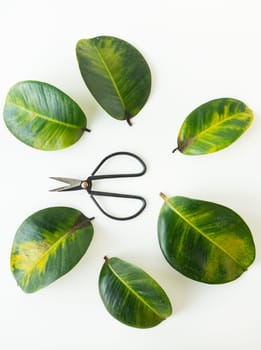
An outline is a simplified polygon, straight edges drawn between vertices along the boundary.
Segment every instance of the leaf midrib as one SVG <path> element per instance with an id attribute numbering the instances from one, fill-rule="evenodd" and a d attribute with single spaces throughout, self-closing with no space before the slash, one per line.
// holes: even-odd
<path id="1" fill-rule="evenodd" d="M 24 111 L 25 111 L 31 115 L 32 115 L 32 119 L 38 117 L 42 119 L 47 120 L 54 123 L 68 127 L 78 129 L 82 129 L 79 126 L 63 122 L 56 119 L 53 119 L 36 111 L 33 111 L 29 109 L 25 108 L 25 107 L 13 102 L 8 101 L 8 104 L 14 105 L 15 106 Z M 33 115 L 31 114 L 35 114 L 35 116 Z"/>
<path id="2" fill-rule="evenodd" d="M 130 291 L 131 291 L 133 295 L 137 297 L 137 299 L 138 299 L 144 304 L 155 314 L 162 320 L 166 319 L 164 318 L 151 307 L 140 295 L 135 292 L 135 290 L 130 287 L 120 276 L 112 267 L 110 263 L 108 261 L 107 265 L 111 271 L 115 276 L 117 278 L 118 278 L 121 283 Z"/>
<path id="3" fill-rule="evenodd" d="M 185 147 L 181 147 L 182 149 L 183 150 L 187 148 L 189 146 L 195 141 L 198 141 L 202 136 L 203 135 L 208 132 L 212 129 L 216 128 L 223 123 L 229 120 L 236 119 L 236 116 L 241 115 L 243 116 L 241 117 L 248 116 L 252 119 L 252 115 L 250 110 L 247 112 L 242 112 L 234 114 L 227 118 L 223 119 L 207 128 L 202 131 L 195 136 L 190 138 L 190 142 L 187 143 Z M 185 140 L 185 142 L 183 141 L 185 144 L 186 142 Z"/>
<path id="4" fill-rule="evenodd" d="M 93 47 L 94 47 L 105 69 L 111 80 L 113 86 L 118 96 L 122 106 L 124 112 L 125 110 L 126 112 L 126 107 L 122 96 L 121 95 L 121 94 L 115 80 L 111 72 L 102 55 L 102 54 L 98 48 L 95 44 L 96 43 L 93 43 Z"/>
<path id="5" fill-rule="evenodd" d="M 210 238 L 201 230 L 192 223 L 179 211 L 170 203 L 168 199 L 167 198 L 166 203 L 169 207 L 172 210 L 183 220 L 197 232 L 208 241 L 218 248 L 219 249 L 234 261 L 238 266 L 245 271 L 248 270 L 243 266 L 230 254 L 221 246 L 213 240 Z"/>
<path id="6" fill-rule="evenodd" d="M 63 235 L 50 247 L 45 251 L 37 261 L 33 264 L 29 270 L 26 270 L 25 275 L 24 273 L 22 280 L 21 278 L 20 283 L 29 277 L 31 273 L 36 267 L 46 256 L 51 254 L 54 249 L 55 251 L 57 247 L 62 241 L 66 240 L 67 236 L 74 234 L 77 231 L 82 227 L 83 223 L 82 224 L 82 225 L 75 230 L 76 229 L 72 229 L 67 232 Z M 85 220 L 88 221 L 90 220 Z"/>

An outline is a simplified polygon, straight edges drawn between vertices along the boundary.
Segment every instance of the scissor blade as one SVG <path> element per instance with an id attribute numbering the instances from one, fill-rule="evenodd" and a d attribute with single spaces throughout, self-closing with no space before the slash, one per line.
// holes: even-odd
<path id="1" fill-rule="evenodd" d="M 52 179 L 63 182 L 69 184 L 66 186 L 64 186 L 50 190 L 50 192 L 54 192 L 69 191 L 77 190 L 81 189 L 81 186 L 82 180 L 69 178 L 57 177 L 49 177 Z"/>

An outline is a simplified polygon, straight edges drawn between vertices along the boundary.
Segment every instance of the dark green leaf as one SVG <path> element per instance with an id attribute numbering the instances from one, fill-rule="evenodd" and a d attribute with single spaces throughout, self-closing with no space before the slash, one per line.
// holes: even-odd
<path id="1" fill-rule="evenodd" d="M 7 96 L 4 111 L 4 119 L 7 126 L 11 133 L 22 142 L 32 147 L 43 150 L 58 150 L 69 146 L 75 143 L 82 135 L 86 127 L 86 118 L 83 112 L 77 104 L 68 96 L 60 90 L 53 86 L 46 83 L 35 81 L 24 81 L 18 83 L 11 88 Z"/>
<path id="2" fill-rule="evenodd" d="M 130 121 L 142 108 L 146 102 L 150 93 L 151 85 L 151 74 L 148 65 L 138 50 L 125 41 L 114 37 L 106 36 L 100 36 L 90 39 L 82 39 L 77 43 L 76 52 L 81 73 L 84 80 L 91 93 L 100 105 L 113 117 L 117 119 Z"/>
<path id="3" fill-rule="evenodd" d="M 253 119 L 253 112 L 242 102 L 232 98 L 222 98 L 210 101 L 200 106 L 188 115 L 181 127 L 178 137 L 178 145 L 177 149 L 181 152 L 188 155 L 198 155 L 216 152 L 228 146 L 242 135 L 250 125 Z"/>
<path id="4" fill-rule="evenodd" d="M 18 284 L 25 292 L 30 293 L 34 292 L 48 285 L 72 269 L 79 261 L 85 253 L 93 237 L 93 227 L 89 219 L 76 209 L 64 207 L 52 207 L 36 212 L 25 220 L 18 229 L 15 236 L 12 248 L 11 257 L 11 269 Z"/>
<path id="5" fill-rule="evenodd" d="M 133 265 L 118 258 L 107 258 L 101 270 L 99 278 L 99 289 L 101 297 L 105 306 L 111 315 L 121 322 L 130 326 L 141 328 L 149 328 L 158 324 L 172 314 L 172 308 L 170 302 L 166 294 L 156 281 L 151 278 L 148 274 L 141 269 Z"/>
<path id="6" fill-rule="evenodd" d="M 197 200 L 178 196 L 169 198 L 162 194 L 165 201 L 160 213 L 158 221 L 158 236 L 161 249 L 167 261 L 177 270 L 186 276 L 198 281 L 209 283 L 223 283 L 231 281 L 240 276 L 248 267 L 253 261 L 255 257 L 255 245 L 249 228 L 239 215 L 230 209 L 221 205 L 205 201 Z"/>

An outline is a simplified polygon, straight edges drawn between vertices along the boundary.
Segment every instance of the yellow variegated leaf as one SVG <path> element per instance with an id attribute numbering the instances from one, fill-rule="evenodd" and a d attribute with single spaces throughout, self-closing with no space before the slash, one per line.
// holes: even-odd
<path id="1" fill-rule="evenodd" d="M 162 196 L 165 202 L 161 209 L 158 221 L 158 236 L 161 249 L 167 261 L 177 270 L 186 276 L 198 281 L 209 283 L 223 283 L 231 281 L 237 278 L 248 269 L 254 260 L 255 256 L 255 246 L 251 232 L 246 224 L 239 215 L 230 209 L 221 205 L 215 203 L 178 196 L 168 198 L 162 194 Z"/>
<path id="2" fill-rule="evenodd" d="M 77 104 L 67 95 L 52 85 L 43 82 L 35 81 L 22 81 L 13 86 L 8 93 L 4 109 L 4 118 L 6 125 L 12 134 L 18 139 L 29 146 L 46 151 L 62 149 L 72 145 L 81 137 L 86 127 L 86 118 L 83 112 Z"/>
<path id="3" fill-rule="evenodd" d="M 80 70 L 83 78 L 90 91 L 99 104 L 114 118 L 121 120 L 126 120 L 130 124 L 130 120 L 140 111 L 145 104 L 149 96 L 151 87 L 151 75 L 149 67 L 143 56 L 134 46 L 123 40 L 115 37 L 107 36 L 101 36 L 89 39 L 82 39 L 77 43 L 76 52 Z"/>
<path id="4" fill-rule="evenodd" d="M 14 240 L 11 253 L 11 269 L 18 284 L 25 292 L 30 293 L 35 291 L 48 285 L 66 273 L 74 267 L 85 253 L 93 237 L 93 227 L 89 219 L 76 209 L 64 207 L 53 207 L 38 211 L 26 219 L 17 230 Z"/>
<path id="5" fill-rule="evenodd" d="M 178 147 L 173 151 L 178 150 L 184 154 L 189 155 L 198 155 L 216 152 L 228 146 L 240 137 L 245 132 L 252 122 L 253 118 L 253 112 L 242 102 L 232 98 L 221 98 L 213 100 L 201 105 L 189 114 L 183 123 L 179 132 L 178 139 Z"/>
<path id="6" fill-rule="evenodd" d="M 153 278 L 140 268 L 121 259 L 114 257 L 109 259 L 105 256 L 105 262 L 101 270 L 99 278 L 99 289 L 101 297 L 106 308 L 112 316 L 121 322 L 132 327 L 143 328 L 148 328 L 156 326 L 172 314 L 172 306 L 165 292 Z"/>

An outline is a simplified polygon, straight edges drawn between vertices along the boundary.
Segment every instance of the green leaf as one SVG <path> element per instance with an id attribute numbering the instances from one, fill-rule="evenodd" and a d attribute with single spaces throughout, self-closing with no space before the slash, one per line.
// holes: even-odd
<path id="1" fill-rule="evenodd" d="M 189 155 L 198 155 L 212 153 L 220 150 L 228 146 L 241 136 L 250 125 L 253 119 L 253 112 L 242 102 L 232 98 L 219 98 L 203 104 L 190 113 L 183 123 L 179 132 L 178 139 L 178 147 L 173 152 L 177 149 L 184 154 Z"/>
<path id="2" fill-rule="evenodd" d="M 174 268 L 189 278 L 202 282 L 214 284 L 229 282 L 239 277 L 248 267 L 254 261 L 255 255 L 255 245 L 250 230 L 242 218 L 229 208 L 214 203 L 177 196 L 169 198 L 162 194 L 161 195 L 166 202 L 161 209 L 158 221 L 158 236 L 161 249 L 166 259 L 170 264 Z"/>
<path id="3" fill-rule="evenodd" d="M 93 227 L 89 219 L 76 209 L 65 207 L 51 207 L 37 212 L 26 219 L 17 230 L 14 240 L 11 253 L 11 269 L 18 284 L 22 288 L 24 292 L 31 293 L 36 291 L 48 285 L 65 274 L 75 266 L 85 253 L 93 237 Z"/>
<path id="4" fill-rule="evenodd" d="M 105 257 L 105 262 L 101 270 L 99 278 L 99 289 L 101 297 L 105 306 L 111 315 L 121 322 L 130 326 L 140 328 L 149 328 L 155 326 L 172 314 L 172 308 L 170 302 L 166 294 L 156 281 L 140 268 L 118 258 L 109 258 Z"/>
<path id="5" fill-rule="evenodd" d="M 77 104 L 68 96 L 60 90 L 53 86 L 46 83 L 35 81 L 22 81 L 13 86 L 8 93 L 4 109 L 4 119 L 7 126 L 11 133 L 22 142 L 32 147 L 43 150 L 56 150 L 65 148 L 75 143 L 81 136 L 86 128 L 86 118 L 83 112 Z"/>
<path id="6" fill-rule="evenodd" d="M 77 43 L 76 52 L 81 74 L 87 86 L 94 97 L 107 113 L 119 120 L 126 120 L 130 123 L 130 119 L 134 117 L 142 108 L 146 102 L 149 96 L 151 87 L 151 75 L 149 67 L 142 55 L 137 49 L 125 41 L 111 36 L 100 36 L 90 39 L 82 39 Z"/>

